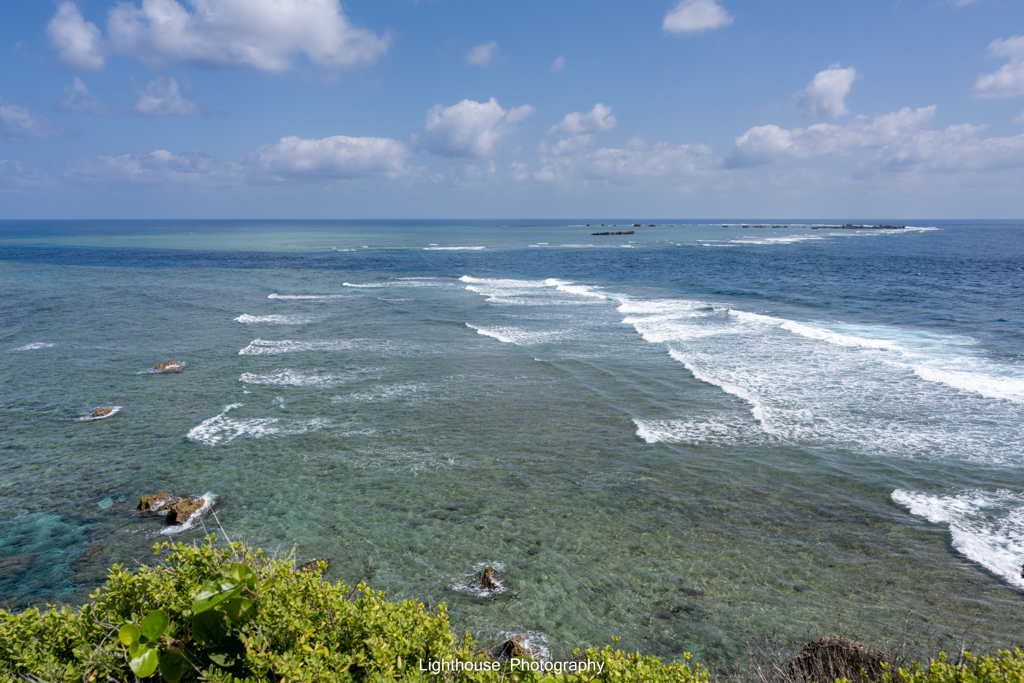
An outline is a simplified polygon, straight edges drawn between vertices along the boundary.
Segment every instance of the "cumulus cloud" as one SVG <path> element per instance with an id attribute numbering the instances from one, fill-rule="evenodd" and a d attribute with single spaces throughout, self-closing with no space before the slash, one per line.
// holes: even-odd
<path id="1" fill-rule="evenodd" d="M 65 175 L 69 179 L 90 184 L 107 185 L 142 184 L 151 185 L 210 184 L 223 178 L 229 169 L 219 164 L 211 156 L 200 153 L 176 154 L 166 150 L 158 150 L 147 153 L 112 156 L 99 156 L 94 159 L 80 160 L 68 165 Z"/>
<path id="2" fill-rule="evenodd" d="M 598 102 L 589 113 L 573 112 L 566 115 L 559 124 L 552 127 L 547 131 L 548 135 L 572 136 L 610 130 L 615 127 L 617 121 L 615 117 L 611 115 L 611 107 Z"/>
<path id="3" fill-rule="evenodd" d="M 796 95 L 796 107 L 799 112 L 810 118 L 834 118 L 850 113 L 845 104 L 845 97 L 850 92 L 853 82 L 859 77 L 854 67 L 840 68 L 838 64 L 816 74 L 806 89 Z"/>
<path id="4" fill-rule="evenodd" d="M 130 2 L 120 2 L 108 12 L 107 40 L 103 41 L 98 28 L 83 19 L 76 6 L 69 1 L 61 5 L 48 27 L 48 35 L 65 63 L 75 68 L 96 70 L 103 67 L 105 52 L 130 56 L 150 66 L 162 66 L 186 62 L 218 67 L 247 66 L 270 72 L 283 72 L 293 67 L 295 55 L 304 54 L 311 63 L 326 69 L 348 68 L 373 63 L 388 50 L 390 38 L 353 26 L 344 13 L 338 0 L 191 0 L 189 9 L 175 0 L 141 0 L 141 6 Z"/>
<path id="5" fill-rule="evenodd" d="M 1001 57 L 1008 58 L 1009 62 L 993 73 L 980 76 L 975 83 L 974 90 L 976 96 L 984 99 L 1010 97 L 1024 95 L 1024 36 L 1013 36 L 1005 40 L 999 39 L 994 40 L 988 47 L 987 52 L 990 57 Z"/>
<path id="6" fill-rule="evenodd" d="M 542 142 L 539 149 L 539 166 L 531 174 L 523 164 L 512 169 L 517 180 L 533 179 L 540 182 L 566 184 L 595 182 L 618 184 L 629 184 L 641 180 L 658 178 L 680 181 L 697 174 L 712 161 L 711 150 L 703 145 L 676 145 L 668 143 L 650 143 L 639 137 L 632 137 L 623 148 L 602 148 L 594 150 L 589 148 L 590 136 L 577 135 L 550 146 Z"/>
<path id="7" fill-rule="evenodd" d="M 492 41 L 476 46 L 466 53 L 465 57 L 465 61 L 469 64 L 482 67 L 488 67 L 498 52 L 498 43 L 495 41 Z"/>
<path id="8" fill-rule="evenodd" d="M 970 171 L 995 171 L 1024 166 L 1024 136 L 981 138 L 979 134 L 986 128 L 969 124 L 951 125 L 942 131 L 921 131 L 882 149 L 880 154 L 872 161 L 885 171 L 903 171 L 918 170 L 947 173 L 960 173 Z"/>
<path id="9" fill-rule="evenodd" d="M 732 167 L 761 165 L 787 158 L 808 158 L 834 154 L 843 154 L 859 148 L 879 147 L 900 141 L 933 117 L 936 110 L 935 105 L 914 110 L 908 107 L 897 112 L 877 117 L 859 116 L 846 125 L 818 124 L 805 128 L 783 129 L 776 125 L 753 127 L 736 140 L 734 149 L 726 163 Z"/>
<path id="10" fill-rule="evenodd" d="M 56 13 L 47 25 L 46 32 L 51 42 L 58 50 L 59 60 L 66 66 L 76 70 L 93 71 L 102 69 L 105 63 L 101 33 L 99 29 L 94 23 L 86 21 L 76 5 L 69 0 L 59 5 Z"/>
<path id="11" fill-rule="evenodd" d="M 686 34 L 697 33 L 722 27 L 733 23 L 734 19 L 716 0 L 681 0 L 677 5 L 666 13 L 663 22 L 663 30 L 671 33 Z"/>
<path id="12" fill-rule="evenodd" d="M 292 136 L 283 138 L 278 143 L 259 148 L 245 160 L 248 165 L 277 180 L 306 178 L 347 179 L 367 177 L 396 178 L 407 173 L 408 169 L 404 162 L 411 153 L 405 144 L 389 138 L 336 136 L 320 139 L 303 139 Z"/>
<path id="13" fill-rule="evenodd" d="M 45 184 L 47 180 L 44 174 L 38 170 L 25 167 L 19 162 L 12 160 L 0 159 L 0 189 L 11 189 L 26 188 Z"/>
<path id="14" fill-rule="evenodd" d="M 536 109 L 530 105 L 524 105 L 505 111 L 493 97 L 488 101 L 483 103 L 467 99 L 449 107 L 437 104 L 428 111 L 422 138 L 423 144 L 433 153 L 450 157 L 482 158 L 493 154 L 500 139 L 513 131 L 514 124 L 532 115 Z"/>
<path id="15" fill-rule="evenodd" d="M 178 82 L 175 78 L 161 77 L 150 82 L 140 94 L 133 109 L 138 113 L 154 116 L 171 115 L 197 116 L 201 114 L 201 110 L 199 106 L 187 100 L 182 96 Z"/>
<path id="16" fill-rule="evenodd" d="M 550 71 L 555 72 L 562 72 L 565 68 L 567 60 L 565 55 L 562 55 L 555 58 L 550 67 Z"/>
<path id="17" fill-rule="evenodd" d="M 20 142 L 30 139 L 51 139 L 69 136 L 70 132 L 67 128 L 52 121 L 44 115 L 34 113 L 22 106 L 0 98 L 0 135 L 9 141 Z"/>
<path id="18" fill-rule="evenodd" d="M 96 116 L 114 115 L 121 112 L 121 108 L 104 102 L 90 92 L 88 88 L 81 78 L 75 76 L 72 82 L 64 85 L 60 96 L 57 102 L 57 107 L 63 110 L 89 114 Z"/>

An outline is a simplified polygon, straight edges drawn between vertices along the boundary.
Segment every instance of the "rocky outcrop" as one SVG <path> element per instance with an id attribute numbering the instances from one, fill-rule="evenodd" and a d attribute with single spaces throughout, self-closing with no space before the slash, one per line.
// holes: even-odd
<path id="1" fill-rule="evenodd" d="M 607 232 L 598 232 L 592 233 L 592 236 L 622 235 L 631 235 L 636 232 L 631 230 L 629 231 Z"/>
<path id="2" fill-rule="evenodd" d="M 790 661 L 788 669 L 790 680 L 794 683 L 810 683 L 814 681 L 832 681 L 842 677 L 851 681 L 876 681 L 881 678 L 883 671 L 883 664 L 891 664 L 883 653 L 873 650 L 841 636 L 832 635 L 809 644 Z"/>
<path id="3" fill-rule="evenodd" d="M 164 511 L 174 504 L 182 500 L 165 492 L 159 492 L 157 495 L 140 497 L 140 503 L 136 509 L 145 512 L 151 512 Z"/>
<path id="4" fill-rule="evenodd" d="M 160 372 L 169 373 L 180 372 L 183 370 L 184 366 L 173 359 L 172 361 L 161 363 L 155 366 L 155 370 Z"/>
<path id="5" fill-rule="evenodd" d="M 533 658 L 535 653 L 521 636 L 514 635 L 499 646 L 495 658 L 498 660 L 506 661 L 515 658 Z"/>
<path id="6" fill-rule="evenodd" d="M 193 514 L 202 508 L 205 502 L 202 498 L 196 500 L 189 498 L 179 500 L 169 508 L 167 515 L 167 524 L 185 524 Z"/>
<path id="7" fill-rule="evenodd" d="M 104 417 L 112 413 L 114 408 L 104 407 L 99 407 L 92 413 L 91 417 L 95 418 Z"/>
<path id="8" fill-rule="evenodd" d="M 505 574 L 500 571 L 488 566 L 469 583 L 472 587 L 492 592 L 499 592 L 504 590 Z"/>
<path id="9" fill-rule="evenodd" d="M 296 567 L 296 572 L 314 572 L 323 574 L 330 570 L 330 559 L 314 559 Z M 321 572 L 320 563 L 325 563 L 325 566 Z"/>

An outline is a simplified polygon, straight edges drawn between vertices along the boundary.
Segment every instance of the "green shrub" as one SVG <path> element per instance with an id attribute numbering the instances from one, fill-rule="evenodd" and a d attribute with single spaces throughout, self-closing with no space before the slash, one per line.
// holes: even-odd
<path id="1" fill-rule="evenodd" d="M 468 634 L 460 640 L 452 633 L 444 605 L 432 612 L 417 602 L 394 603 L 362 584 L 353 589 L 322 579 L 319 571 L 295 571 L 291 561 L 271 560 L 262 552 L 237 543 L 218 550 L 211 535 L 202 546 L 157 544 L 153 552 L 166 555 L 158 565 L 130 570 L 113 565 L 106 585 L 77 610 L 64 606 L 42 611 L 32 608 L 16 614 L 0 610 L 0 678 L 15 680 L 76 681 L 192 680 L 221 681 L 487 681 L 629 681 L 706 683 L 710 677 L 701 666 L 689 667 L 688 661 L 663 664 L 658 659 L 609 649 L 588 649 L 579 659 L 592 662 L 589 673 L 543 671 L 491 661 Z"/>

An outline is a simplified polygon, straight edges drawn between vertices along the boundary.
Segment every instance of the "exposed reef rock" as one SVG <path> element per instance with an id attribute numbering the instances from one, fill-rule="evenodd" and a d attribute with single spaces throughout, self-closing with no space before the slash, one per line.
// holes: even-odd
<path id="1" fill-rule="evenodd" d="M 509 660 L 515 658 L 533 658 L 535 655 L 533 649 L 529 648 L 526 642 L 521 636 L 513 635 L 498 647 L 495 658 L 498 660 Z"/>
<path id="2" fill-rule="evenodd" d="M 164 511 L 170 508 L 174 504 L 182 500 L 165 492 L 159 492 L 157 495 L 140 497 L 140 503 L 136 509 L 145 512 L 151 512 Z"/>
<path id="3" fill-rule="evenodd" d="M 812 226 L 811 229 L 849 229 L 872 230 L 898 230 L 905 229 L 906 226 L 882 225 L 861 225 L 845 224 L 843 225 L 832 225 Z"/>
<path id="4" fill-rule="evenodd" d="M 172 505 L 168 511 L 167 516 L 167 524 L 185 524 L 193 514 L 202 508 L 205 502 L 202 498 L 195 500 L 188 498 L 180 500 Z"/>
<path id="5" fill-rule="evenodd" d="M 295 571 L 300 572 L 314 572 L 323 574 L 330 570 L 331 561 L 328 557 L 323 559 L 314 559 L 296 567 Z M 319 565 L 321 562 L 326 564 L 322 572 Z"/>
<path id="6" fill-rule="evenodd" d="M 841 636 L 832 635 L 809 644 L 790 661 L 788 669 L 790 680 L 794 683 L 806 683 L 843 678 L 853 681 L 865 680 L 860 673 L 863 669 L 867 681 L 876 681 L 881 678 L 884 664 L 890 663 L 884 654 L 870 649 Z"/>
<path id="7" fill-rule="evenodd" d="M 99 407 L 92 413 L 91 417 L 95 418 L 104 417 L 112 413 L 114 408 L 104 407 Z"/>
<path id="8" fill-rule="evenodd" d="M 499 592 L 504 590 L 505 573 L 488 566 L 469 583 L 472 587 L 492 592 Z"/>
<path id="9" fill-rule="evenodd" d="M 630 235 L 636 232 L 631 230 L 629 231 L 607 232 L 600 232 L 592 233 L 593 236 L 622 235 Z"/>
<path id="10" fill-rule="evenodd" d="M 164 373 L 170 373 L 181 372 L 184 368 L 184 366 L 175 360 L 166 362 L 155 365 L 155 370 Z"/>

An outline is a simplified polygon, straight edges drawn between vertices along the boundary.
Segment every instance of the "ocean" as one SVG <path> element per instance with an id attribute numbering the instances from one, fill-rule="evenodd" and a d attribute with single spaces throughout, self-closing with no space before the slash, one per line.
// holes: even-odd
<path id="1" fill-rule="evenodd" d="M 394 598 L 448 604 L 453 625 L 487 642 L 520 633 L 550 657 L 604 643 L 674 659 L 687 652 L 712 667 L 740 666 L 753 639 L 792 644 L 840 631 L 877 647 L 907 635 L 915 644 L 967 644 L 980 652 L 1020 644 L 1024 613 L 1024 222 L 899 220 L 904 230 L 815 230 L 822 221 L 718 221 L 587 219 L 557 221 L 0 221 L 0 607 L 80 602 L 104 580 L 106 566 L 149 562 L 154 541 L 203 539 L 204 529 L 303 560 L 331 558 L 330 579 L 363 580 Z M 216 500 L 216 517 L 181 529 L 134 512 L 139 497 L 160 491 Z M 508 591 L 494 596 L 473 588 L 470 579 L 486 565 L 506 572 Z M 156 373 L 153 366 L 173 359 L 186 366 L 177 374 Z M 117 409 L 101 420 L 89 417 L 100 405 Z"/>

